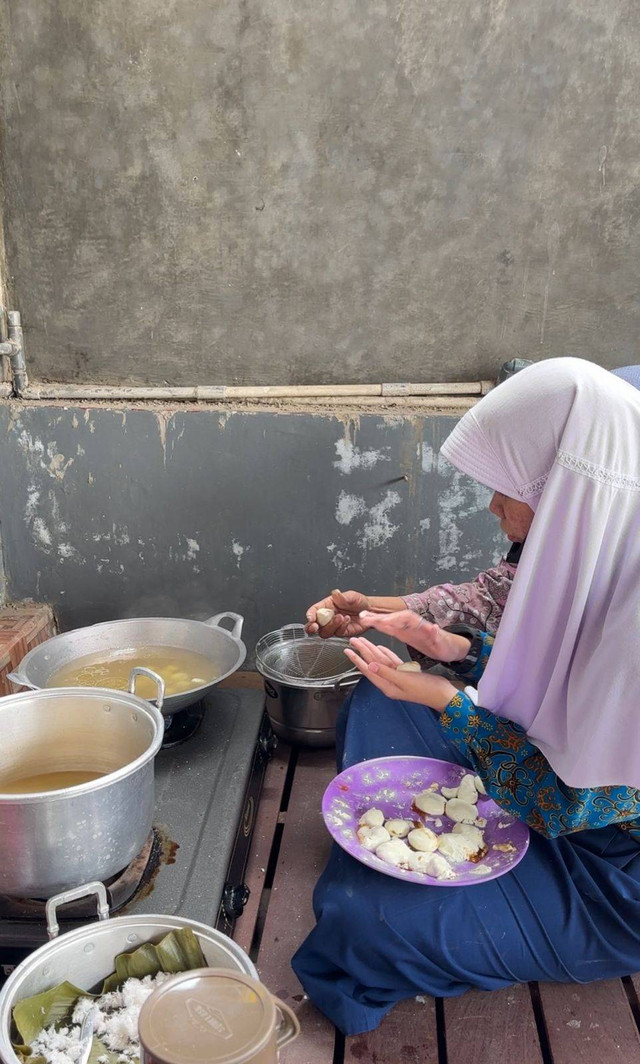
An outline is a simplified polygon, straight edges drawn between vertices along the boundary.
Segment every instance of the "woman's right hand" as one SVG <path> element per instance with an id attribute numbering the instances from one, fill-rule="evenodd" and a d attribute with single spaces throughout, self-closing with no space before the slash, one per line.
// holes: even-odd
<path id="1" fill-rule="evenodd" d="M 364 611 L 359 618 L 365 629 L 372 628 L 405 643 L 430 659 L 447 663 L 464 659 L 469 651 L 470 641 L 466 637 L 445 631 L 436 624 L 429 622 L 413 611 L 405 610 L 384 615 Z"/>
<path id="2" fill-rule="evenodd" d="M 319 634 L 324 638 L 335 636 L 349 638 L 361 635 L 370 627 L 361 619 L 360 614 L 370 608 L 370 602 L 366 595 L 353 590 L 342 592 L 336 589 L 327 597 L 311 606 L 307 611 L 306 615 L 307 621 L 306 630 L 309 635 Z M 317 611 L 321 608 L 332 609 L 335 613 L 334 618 L 321 629 L 317 622 Z"/>

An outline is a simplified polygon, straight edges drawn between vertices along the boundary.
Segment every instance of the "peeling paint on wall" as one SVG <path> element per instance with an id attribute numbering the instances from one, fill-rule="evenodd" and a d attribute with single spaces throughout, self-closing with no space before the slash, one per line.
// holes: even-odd
<path id="1" fill-rule="evenodd" d="M 245 615 L 248 648 L 263 634 L 304 615 L 307 606 L 338 586 L 353 587 L 371 594 L 401 594 L 448 579 L 466 579 L 493 561 L 499 539 L 492 519 L 483 513 L 485 494 L 436 456 L 455 419 L 430 417 L 398 421 L 363 413 L 356 432 L 351 420 L 343 436 L 333 415 L 235 412 L 225 420 L 225 437 L 218 436 L 219 410 L 163 411 L 162 432 L 156 409 L 127 408 L 126 434 L 120 407 L 66 408 L 22 405 L 17 419 L 14 406 L 0 407 L 0 431 L 4 432 L 6 455 L 0 467 L 0 507 L 10 596 L 40 597 L 54 606 L 65 629 L 116 617 L 150 615 L 206 617 L 230 609 Z M 390 471 L 397 469 L 409 476 L 406 484 L 391 483 Z"/>
<path id="2" fill-rule="evenodd" d="M 344 525 L 348 525 L 357 517 L 366 512 L 367 508 L 365 500 L 358 496 L 341 491 L 336 506 L 335 517 L 339 524 Z"/>
<path id="3" fill-rule="evenodd" d="M 332 463 L 342 474 L 347 475 L 358 469 L 373 469 L 380 461 L 390 461 L 390 455 L 383 452 L 389 449 L 379 450 L 362 450 L 357 447 L 354 442 L 346 435 L 335 443 L 338 459 Z"/>
<path id="4" fill-rule="evenodd" d="M 239 570 L 240 568 L 241 562 L 244 555 L 251 548 L 247 546 L 243 546 L 238 542 L 234 540 L 232 543 L 232 551 L 235 557 L 236 561 L 236 565 Z"/>
<path id="5" fill-rule="evenodd" d="M 367 550 L 379 547 L 389 541 L 400 528 L 392 523 L 389 512 L 392 508 L 400 504 L 402 498 L 396 491 L 388 491 L 383 499 L 369 510 L 369 515 L 358 542 L 363 549 Z"/>

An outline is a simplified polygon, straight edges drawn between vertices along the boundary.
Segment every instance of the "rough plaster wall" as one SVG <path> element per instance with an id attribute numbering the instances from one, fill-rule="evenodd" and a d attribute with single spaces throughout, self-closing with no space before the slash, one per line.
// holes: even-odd
<path id="1" fill-rule="evenodd" d="M 354 5 L 353 0 L 172 0 L 4 1 L 6 49 L 0 66 L 9 257 L 15 300 L 24 313 L 31 367 L 41 376 L 62 380 L 228 383 L 474 379 L 491 376 L 505 358 L 576 354 L 613 366 L 635 360 L 640 322 L 640 162 L 637 150 L 637 105 L 640 82 L 640 6 L 632 0 L 377 0 Z"/>
<path id="2" fill-rule="evenodd" d="M 238 611 L 246 617 L 245 638 L 251 655 L 258 636 L 273 628 L 303 619 L 307 605 L 339 585 L 379 594 L 401 593 L 447 579 L 472 575 L 493 561 L 505 546 L 494 518 L 485 509 L 489 493 L 438 459 L 439 446 L 456 421 L 451 418 L 384 419 L 367 415 L 350 424 L 324 416 L 200 411 L 157 412 L 147 409 L 0 406 L 0 432 L 5 443 L 0 472 L 1 515 L 10 594 L 52 603 L 65 629 L 123 616 L 160 615 L 206 618 L 222 610 Z"/>

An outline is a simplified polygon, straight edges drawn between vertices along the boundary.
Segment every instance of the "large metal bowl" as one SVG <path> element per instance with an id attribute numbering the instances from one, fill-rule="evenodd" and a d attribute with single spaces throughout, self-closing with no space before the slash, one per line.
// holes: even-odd
<path id="1" fill-rule="evenodd" d="M 86 655 L 107 651 L 119 651 L 158 645 L 189 650 L 204 655 L 221 673 L 213 682 L 180 694 L 165 697 L 162 712 L 169 716 L 201 700 L 219 683 L 237 670 L 246 658 L 246 648 L 240 637 L 244 619 L 236 613 L 223 612 L 203 622 L 185 619 L 161 618 L 144 618 L 106 622 L 58 635 L 39 645 L 29 652 L 9 678 L 15 684 L 35 690 L 46 688 L 50 677 L 61 668 Z M 221 628 L 221 622 L 228 618 L 234 625 L 231 631 Z"/>
<path id="2" fill-rule="evenodd" d="M 172 930 L 188 927 L 192 929 L 199 941 L 208 966 L 238 971 L 257 979 L 257 972 L 249 958 L 234 942 L 219 931 L 189 919 L 175 916 L 142 914 L 104 919 L 108 911 L 102 884 L 93 884 L 73 894 L 90 893 L 92 886 L 101 896 L 101 922 L 93 923 L 62 935 L 38 949 L 18 965 L 0 991 L 0 1059 L 6 1064 L 21 1064 L 11 1045 L 11 1024 L 13 1007 L 20 1000 L 42 992 L 66 980 L 83 990 L 93 990 L 114 968 L 114 959 L 117 954 L 133 950 L 145 942 L 157 942 Z"/>

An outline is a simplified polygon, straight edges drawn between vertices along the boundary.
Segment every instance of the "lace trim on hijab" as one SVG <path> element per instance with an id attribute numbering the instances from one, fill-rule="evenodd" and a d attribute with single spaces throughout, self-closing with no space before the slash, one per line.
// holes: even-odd
<path id="1" fill-rule="evenodd" d="M 549 475 L 547 472 L 546 474 L 529 483 L 518 488 L 518 495 L 524 498 L 535 496 L 541 493 L 545 485 Z"/>
<path id="2" fill-rule="evenodd" d="M 617 488 L 633 491 L 640 491 L 640 479 L 632 476 L 616 472 L 576 456 L 564 451 L 559 451 L 556 460 L 562 465 L 569 469 L 573 470 L 590 478 Z"/>

